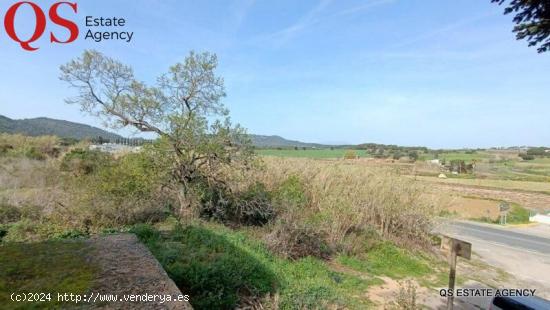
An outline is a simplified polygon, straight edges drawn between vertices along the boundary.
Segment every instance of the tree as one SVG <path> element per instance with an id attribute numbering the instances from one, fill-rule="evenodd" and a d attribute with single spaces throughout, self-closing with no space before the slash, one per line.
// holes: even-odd
<path id="1" fill-rule="evenodd" d="M 550 1 L 546 0 L 511 0 L 509 4 L 505 9 L 504 14 L 516 13 L 516 14 L 513 20 L 516 25 L 513 30 L 516 34 L 517 40 L 525 39 L 529 42 L 529 46 L 535 46 L 540 45 L 537 49 L 539 53 L 550 51 Z M 507 0 L 492 0 L 492 2 L 502 5 Z"/>
<path id="2" fill-rule="evenodd" d="M 80 105 L 81 110 L 102 119 L 107 126 L 115 129 L 130 126 L 142 132 L 156 133 L 160 138 L 158 145 L 160 155 L 165 157 L 170 166 L 173 182 L 176 187 L 180 204 L 180 216 L 190 204 L 189 194 L 197 185 L 220 186 L 227 187 L 223 173 L 225 168 L 247 168 L 252 161 L 253 152 L 249 138 L 241 127 L 232 125 L 221 99 L 226 96 L 223 79 L 216 75 L 217 59 L 216 55 L 208 53 L 190 53 L 183 62 L 170 67 L 168 72 L 159 78 L 155 86 L 149 86 L 135 78 L 131 68 L 96 51 L 84 51 L 82 56 L 62 66 L 60 78 L 78 91 L 77 97 L 67 99 L 67 103 Z"/>
<path id="3" fill-rule="evenodd" d="M 357 153 L 353 150 L 347 150 L 344 155 L 344 159 L 356 159 L 358 158 Z"/>
<path id="4" fill-rule="evenodd" d="M 408 156 L 411 160 L 416 161 L 418 160 L 419 156 L 417 151 L 410 151 L 408 154 Z"/>

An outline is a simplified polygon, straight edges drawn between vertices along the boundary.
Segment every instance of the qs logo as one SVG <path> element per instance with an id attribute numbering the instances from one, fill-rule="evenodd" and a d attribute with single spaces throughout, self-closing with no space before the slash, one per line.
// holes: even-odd
<path id="1" fill-rule="evenodd" d="M 47 20 L 45 13 L 39 5 L 29 1 L 21 1 L 11 6 L 6 13 L 4 19 L 4 24 L 7 35 L 14 41 L 19 43 L 22 48 L 27 51 L 35 51 L 39 49 L 39 47 L 34 47 L 30 45 L 41 38 L 46 30 Z M 67 6 L 71 8 L 74 13 L 78 13 L 78 8 L 77 3 L 65 2 L 59 2 L 52 4 L 48 11 L 48 16 L 50 21 L 55 24 L 65 28 L 70 32 L 69 38 L 64 41 L 60 40 L 53 32 L 50 32 L 50 43 L 67 44 L 73 42 L 78 38 L 79 30 L 77 24 L 70 20 L 64 18 L 59 15 L 58 11 L 61 6 Z M 20 8 L 25 6 L 32 8 L 35 17 L 34 30 L 32 36 L 29 38 L 20 38 L 15 27 L 15 19 Z"/>

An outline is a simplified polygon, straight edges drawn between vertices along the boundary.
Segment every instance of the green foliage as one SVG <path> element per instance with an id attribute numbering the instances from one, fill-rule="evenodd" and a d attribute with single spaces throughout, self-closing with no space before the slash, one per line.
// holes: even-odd
<path id="1" fill-rule="evenodd" d="M 4 226 L 7 233 L 3 240 L 7 242 L 33 242 L 45 240 L 62 238 L 67 232 L 65 227 L 52 223 L 35 221 L 28 219 L 21 219 L 23 220 L 10 224 Z"/>
<path id="2" fill-rule="evenodd" d="M 262 183 L 255 183 L 242 193 L 237 194 L 236 200 L 233 204 L 234 208 L 230 213 L 230 219 L 235 222 L 241 225 L 258 226 L 264 225 L 266 224 L 275 217 L 275 212 L 271 200 L 271 195 Z"/>
<path id="3" fill-rule="evenodd" d="M 83 140 L 89 138 L 101 136 L 113 140 L 120 138 L 120 136 L 92 126 L 61 120 L 46 118 L 39 118 L 16 120 L 5 117 L 0 114 L 0 128 L 2 132 L 13 134 L 22 134 L 28 136 L 32 136 L 36 137 L 41 136 L 50 135 L 59 137 L 63 139 L 62 144 L 66 146 L 74 143 L 78 140 Z"/>
<path id="4" fill-rule="evenodd" d="M 305 191 L 305 187 L 303 183 L 300 178 L 296 175 L 291 175 L 278 187 L 274 194 L 273 200 L 280 205 L 287 206 L 304 206 L 307 202 L 307 197 Z"/>
<path id="5" fill-rule="evenodd" d="M 8 231 L 7 227 L 3 226 L 5 225 L 0 225 L 0 242 L 1 244 L 3 240 L 6 235 L 7 235 Z"/>
<path id="6" fill-rule="evenodd" d="M 117 160 L 116 163 L 110 166 L 103 166 L 98 170 L 96 184 L 98 188 L 98 192 L 106 196 L 112 197 L 116 200 L 122 200 L 130 197 L 139 198 L 149 198 L 160 182 L 161 175 L 154 163 L 146 153 L 135 153 L 126 155 Z"/>
<path id="7" fill-rule="evenodd" d="M 546 156 L 550 157 L 550 152 L 548 152 L 546 151 L 550 149 L 549 148 L 543 147 L 536 147 L 534 148 L 529 148 L 526 153 L 527 155 L 544 157 Z"/>
<path id="8" fill-rule="evenodd" d="M 517 40 L 525 39 L 529 42 L 529 46 L 536 46 L 540 44 L 537 50 L 540 53 L 546 52 L 550 50 L 550 23 L 549 19 L 550 11 L 550 3 L 546 0 L 532 0 L 528 1 L 518 0 L 511 0 L 509 5 L 504 12 L 506 14 L 514 13 L 515 15 L 513 20 L 516 25 L 513 30 L 516 34 Z M 503 4 L 507 0 L 492 0 L 494 3 Z"/>
<path id="9" fill-rule="evenodd" d="M 532 154 L 520 153 L 518 156 L 524 160 L 526 161 L 530 161 L 535 159 L 536 157 L 533 155 Z"/>
<path id="10" fill-rule="evenodd" d="M 109 165 L 112 161 L 112 158 L 109 154 L 98 151 L 87 150 L 81 149 L 75 149 L 64 155 L 62 160 L 60 166 L 61 171 L 69 172 L 77 176 L 88 175 L 98 171 L 101 167 Z"/>
<path id="11" fill-rule="evenodd" d="M 152 226 L 148 224 L 138 224 L 133 226 L 130 230 L 130 232 L 136 234 L 137 237 L 143 242 L 149 244 L 159 241 L 159 240 L 161 236 L 160 232 L 157 230 Z"/>
<path id="12" fill-rule="evenodd" d="M 357 153 L 353 150 L 347 150 L 344 155 L 344 159 L 356 159 L 358 158 Z"/>
<path id="13" fill-rule="evenodd" d="M 408 154 L 408 156 L 411 160 L 415 161 L 418 160 L 419 157 L 418 152 L 414 151 L 410 151 Z"/>
<path id="14" fill-rule="evenodd" d="M 236 225 L 259 226 L 264 225 L 274 218 L 275 212 L 271 200 L 271 196 L 262 183 L 255 183 L 244 191 L 239 193 L 232 193 L 222 187 L 215 187 L 203 185 L 198 188 L 199 198 L 200 200 L 199 211 L 201 218 L 212 219 L 230 225 Z"/>
<path id="15" fill-rule="evenodd" d="M 192 190 L 198 183 L 220 188 L 228 186 L 223 179 L 224 173 L 229 169 L 248 168 L 253 160 L 253 152 L 250 141 L 244 129 L 231 123 L 227 110 L 221 101 L 226 96 L 223 78 L 216 74 L 218 63 L 216 54 L 191 52 L 183 62 L 170 67 L 167 73 L 158 78 L 156 85 L 147 85 L 135 78 L 132 68 L 93 50 L 86 50 L 81 57 L 61 66 L 61 80 L 65 81 L 78 92 L 77 96 L 70 99 L 68 103 L 78 104 L 82 110 L 92 115 L 102 117 L 108 126 L 117 127 L 131 126 L 140 131 L 153 133 L 159 135 L 165 147 L 159 154 L 171 162 L 168 173 L 172 178 L 172 185 L 179 187 L 177 191 L 181 214 L 191 205 Z"/>
<path id="16" fill-rule="evenodd" d="M 394 153 L 393 153 L 392 157 L 394 160 L 398 160 L 402 157 L 404 156 L 400 153 L 398 152 Z"/>
<path id="17" fill-rule="evenodd" d="M 260 149 L 256 150 L 256 153 L 263 156 L 282 157 L 295 158 L 313 158 L 317 159 L 334 158 L 343 158 L 347 149 L 329 149 L 331 148 L 323 149 L 312 149 L 300 150 L 296 151 L 292 149 L 284 149 L 282 148 L 278 149 Z M 367 157 L 368 153 L 364 151 L 360 150 L 356 150 L 356 154 L 360 157 Z"/>
<path id="18" fill-rule="evenodd" d="M 233 309 L 237 304 L 239 300 L 238 292 L 248 290 L 255 296 L 260 296 L 272 291 L 277 284 L 274 274 L 248 253 L 236 246 L 222 234 L 218 234 L 202 227 L 189 227 L 177 230 L 170 238 L 162 240 L 150 229 L 139 227 L 138 235 L 149 247 L 171 277 L 179 287 L 185 288 L 187 293 L 194 297 L 191 301 L 195 309 Z"/>
<path id="19" fill-rule="evenodd" d="M 296 220 L 279 220 L 274 226 L 271 233 L 266 236 L 266 242 L 269 249 L 285 258 L 294 259 L 298 259 L 310 256 L 323 259 L 328 259 L 332 251 L 325 240 L 326 236 L 316 227 L 310 224 L 300 222 Z"/>
<path id="20" fill-rule="evenodd" d="M 407 277 L 412 277 L 425 276 L 431 272 L 430 267 L 421 259 L 412 253 L 396 247 L 387 241 L 377 246 L 367 253 L 364 259 L 357 257 L 342 255 L 337 260 L 344 265 L 359 271 L 368 272 L 377 275 L 383 275 L 399 279 Z"/>
<path id="21" fill-rule="evenodd" d="M 36 160 L 42 160 L 46 159 L 46 156 L 42 153 L 41 153 L 34 147 L 30 147 L 32 148 L 28 148 L 24 153 L 25 157 Z"/>
<path id="22" fill-rule="evenodd" d="M 529 223 L 530 213 L 528 209 L 524 208 L 517 204 L 512 204 L 512 206 L 507 216 L 507 223 L 510 224 L 522 224 Z"/>
<path id="23" fill-rule="evenodd" d="M 363 278 L 332 271 L 325 262 L 310 257 L 293 261 L 275 256 L 260 243 L 241 232 L 233 231 L 218 225 L 210 224 L 176 229 L 167 236 L 159 237 L 149 229 L 143 229 L 145 235 L 154 237 L 142 239 L 181 289 L 193 296 L 191 303 L 195 309 L 234 309 L 242 299 L 264 299 L 264 304 L 269 305 L 269 295 L 279 295 L 272 306 L 279 309 L 330 309 L 335 308 L 366 309 L 371 304 L 364 296 L 366 289 L 373 284 L 380 284 L 377 279 Z"/>
<path id="24" fill-rule="evenodd" d="M 2 133 L 0 135 L 0 156 L 24 157 L 35 160 L 44 160 L 49 158 L 58 157 L 60 150 L 59 138 L 50 136 L 30 137 L 17 134 L 13 135 Z"/>
<path id="25" fill-rule="evenodd" d="M 0 224 L 3 224 L 14 223 L 20 220 L 21 218 L 21 212 L 19 208 L 15 206 L 9 205 L 10 204 L 0 202 Z"/>
<path id="26" fill-rule="evenodd" d="M 146 149 L 142 152 L 129 154 L 115 160 L 104 154 L 88 151 L 72 153 L 68 160 L 69 163 L 76 163 L 76 171 L 88 171 L 76 179 L 75 195 L 79 197 L 78 205 L 80 207 L 71 214 L 81 222 L 87 220 L 95 227 L 113 227 L 158 221 L 166 217 L 166 206 L 173 204 L 173 198 L 161 189 L 162 184 L 166 184 L 165 180 L 169 178 L 168 173 L 155 157 L 155 153 Z M 98 163 L 91 159 L 100 157 L 107 162 Z"/>
<path id="27" fill-rule="evenodd" d="M 347 232 L 342 240 L 338 244 L 335 250 L 336 252 L 341 253 L 345 255 L 358 255 L 360 256 L 378 246 L 382 239 L 377 231 L 372 227 L 368 227 L 357 228 L 351 229 Z"/>
<path id="28" fill-rule="evenodd" d="M 57 292 L 79 294 L 87 294 L 92 287 L 94 275 L 98 270 L 87 258 L 91 254 L 89 247 L 82 243 L 72 242 L 51 241 L 49 242 L 24 244 L 20 243 L 8 243 L 0 246 L 0 302 L 2 309 L 36 309 L 65 308 L 72 306 L 57 301 Z M 10 293 L 28 293 L 37 292 L 51 293 L 52 301 L 44 303 L 15 302 L 10 299 Z"/>

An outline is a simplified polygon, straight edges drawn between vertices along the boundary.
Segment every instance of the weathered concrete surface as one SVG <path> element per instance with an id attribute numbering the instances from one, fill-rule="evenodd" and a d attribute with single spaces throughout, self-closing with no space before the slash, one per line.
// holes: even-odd
<path id="1" fill-rule="evenodd" d="M 184 295 L 170 278 L 149 250 L 132 233 L 93 237 L 88 241 L 93 248 L 90 259 L 100 268 L 93 291 L 94 296 L 117 295 L 119 302 L 98 302 L 99 296 L 95 303 L 89 303 L 94 309 L 192 309 L 191 305 L 185 301 L 162 302 L 159 297 L 169 295 L 174 299 L 179 295 Z M 137 295 L 143 299 L 145 294 L 158 296 L 156 301 L 120 301 L 124 296 Z"/>

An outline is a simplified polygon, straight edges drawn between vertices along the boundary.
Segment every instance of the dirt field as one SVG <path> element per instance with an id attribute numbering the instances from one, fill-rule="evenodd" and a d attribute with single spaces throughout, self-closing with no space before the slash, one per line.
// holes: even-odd
<path id="1" fill-rule="evenodd" d="M 467 198 L 455 195 L 452 195 L 450 199 L 450 203 L 447 210 L 452 213 L 455 213 L 461 217 L 469 219 L 473 219 L 488 218 L 494 220 L 499 218 L 499 201 L 473 198 Z"/>
<path id="2" fill-rule="evenodd" d="M 537 211 L 542 212 L 550 211 L 550 195 L 539 193 L 521 192 L 502 189 L 493 189 L 479 188 L 471 186 L 440 184 L 433 190 L 447 192 L 455 195 L 475 197 L 497 200 L 501 200 L 510 202 L 514 202 L 526 208 Z"/>
<path id="3" fill-rule="evenodd" d="M 417 176 L 415 179 L 431 183 L 464 186 L 474 186 L 479 188 L 498 189 L 514 191 L 520 191 L 542 193 L 546 193 L 550 195 L 550 182 L 542 182 L 522 181 L 506 180 L 484 179 L 464 179 L 456 178 L 442 179 L 435 177 L 431 177 Z"/>

